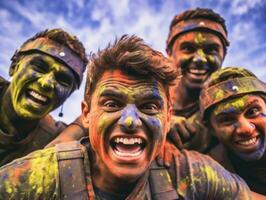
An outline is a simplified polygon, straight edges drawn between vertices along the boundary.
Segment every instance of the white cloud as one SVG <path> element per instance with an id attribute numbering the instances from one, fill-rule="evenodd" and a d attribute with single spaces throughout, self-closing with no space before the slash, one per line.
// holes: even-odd
<path id="1" fill-rule="evenodd" d="M 234 0 L 232 1 L 231 12 L 235 15 L 241 15 L 246 13 L 251 9 L 257 6 L 262 3 L 263 3 L 263 0 Z"/>

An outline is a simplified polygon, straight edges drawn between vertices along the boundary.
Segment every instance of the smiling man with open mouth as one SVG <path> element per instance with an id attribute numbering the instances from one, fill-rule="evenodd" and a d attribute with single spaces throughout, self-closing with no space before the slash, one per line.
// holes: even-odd
<path id="1" fill-rule="evenodd" d="M 182 148 L 199 151 L 204 153 L 208 152 L 211 147 L 215 145 L 215 139 L 214 141 L 207 129 L 199 120 L 199 97 L 203 84 L 212 73 L 221 68 L 229 43 L 227 35 L 227 30 L 224 18 L 211 9 L 203 8 L 196 8 L 194 9 L 190 9 L 176 15 L 171 22 L 167 43 L 166 51 L 173 62 L 174 67 L 180 71 L 180 76 L 177 80 L 175 85 L 171 90 L 174 116 L 172 119 L 170 137 L 177 147 Z"/>
<path id="2" fill-rule="evenodd" d="M 62 105 L 67 98 L 78 88 L 81 83 L 83 75 L 87 62 L 85 49 L 77 38 L 60 29 L 52 29 L 40 32 L 23 43 L 21 47 L 16 51 L 12 58 L 9 74 L 13 79 L 9 82 L 0 77 L 0 109 L 1 113 L 0 122 L 0 166 L 15 159 L 26 155 L 35 150 L 43 148 L 57 136 L 67 125 L 56 121 L 48 114 L 52 111 Z"/>
<path id="3" fill-rule="evenodd" d="M 0 195 L 0 199 L 25 199 L 30 196 L 34 199 L 63 199 L 76 200 L 80 199 L 137 200 L 168 199 L 174 200 L 179 199 L 229 199 L 233 198 L 242 200 L 250 199 L 250 191 L 242 179 L 236 175 L 230 173 L 207 156 L 194 152 L 185 151 L 180 152 L 175 148 L 172 164 L 168 170 L 163 167 L 159 167 L 154 160 L 164 146 L 166 135 L 170 127 L 171 108 L 169 98 L 169 88 L 176 76 L 176 72 L 168 60 L 159 52 L 152 49 L 138 37 L 125 35 L 106 48 L 91 56 L 88 73 L 84 99 L 82 103 L 82 120 L 84 127 L 88 129 L 88 137 L 79 142 L 63 143 L 31 154 L 0 168 Z"/>
<path id="4" fill-rule="evenodd" d="M 202 117 L 210 126 L 216 136 L 223 145 L 218 146 L 211 151 L 210 155 L 219 162 L 226 168 L 231 171 L 240 175 L 248 184 L 253 191 L 266 195 L 266 145 L 266 105 L 265 100 L 266 88 L 266 84 L 258 79 L 254 74 L 247 70 L 242 68 L 236 68 L 228 67 L 215 72 L 210 78 L 204 86 L 201 96 L 200 101 Z"/>

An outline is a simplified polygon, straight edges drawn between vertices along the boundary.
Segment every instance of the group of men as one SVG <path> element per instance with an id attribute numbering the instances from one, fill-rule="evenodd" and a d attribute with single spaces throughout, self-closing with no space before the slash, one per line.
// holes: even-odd
<path id="1" fill-rule="evenodd" d="M 11 82 L 1 79 L 0 158 L 0 199 L 100 199 L 105 200 L 186 199 L 265 199 L 266 191 L 266 101 L 266 84 L 258 79 L 255 75 L 246 69 L 234 67 L 221 68 L 229 43 L 224 18 L 210 9 L 199 8 L 186 11 L 174 17 L 170 27 L 166 50 L 168 58 L 145 43 L 140 37 L 125 35 L 97 53 L 91 55 L 88 66 L 84 98 L 81 104 L 82 114 L 68 126 L 61 122 L 55 122 L 48 113 L 61 105 L 72 92 L 80 86 L 85 68 L 88 62 L 84 48 L 77 38 L 60 29 L 48 30 L 37 34 L 25 42 L 16 52 L 12 59 L 10 70 Z"/>

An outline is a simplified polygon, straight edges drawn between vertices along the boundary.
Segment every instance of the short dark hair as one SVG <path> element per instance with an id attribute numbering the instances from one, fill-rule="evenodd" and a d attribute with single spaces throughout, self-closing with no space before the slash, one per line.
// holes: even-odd
<path id="1" fill-rule="evenodd" d="M 169 28 L 169 32 L 168 39 L 170 36 L 174 26 L 178 23 L 182 21 L 185 21 L 191 19 L 207 19 L 218 23 L 222 26 L 226 33 L 226 34 L 228 33 L 227 30 L 224 18 L 219 15 L 219 14 L 215 12 L 211 9 L 205 8 L 195 8 L 197 9 L 193 9 L 187 10 L 180 14 L 177 14 L 172 20 Z M 176 36 L 173 40 L 168 43 L 167 44 L 166 51 L 171 54 L 173 45 L 175 40 L 176 40 Z M 226 47 L 224 47 L 225 53 L 226 55 Z"/>
<path id="2" fill-rule="evenodd" d="M 25 41 L 21 46 L 22 47 L 26 44 L 37 39 L 42 37 L 47 38 L 54 41 L 59 44 L 63 45 L 67 47 L 79 57 L 81 58 L 81 59 L 85 64 L 85 66 L 88 62 L 87 56 L 83 44 L 79 41 L 77 37 L 70 34 L 61 29 L 47 29 L 45 30 L 40 32 L 36 34 L 32 37 Z M 9 74 L 11 77 L 16 66 L 19 61 L 24 55 L 19 54 L 20 49 L 18 49 L 14 54 L 11 59 L 11 63 L 9 71 Z"/>
<path id="3" fill-rule="evenodd" d="M 170 62 L 163 54 L 159 52 L 154 50 L 146 44 L 144 42 L 142 39 L 134 35 L 133 36 L 123 35 L 120 39 L 116 39 L 114 43 L 109 45 L 104 49 L 100 51 L 100 49 L 97 54 L 91 54 L 90 59 L 90 63 L 88 67 L 87 78 L 85 89 L 84 99 L 90 104 L 90 98 L 92 94 L 95 89 L 97 82 L 105 71 L 116 69 L 120 69 L 128 74 L 147 78 L 152 77 L 162 83 L 165 88 L 167 88 L 167 93 L 169 93 L 169 86 L 172 85 L 177 75 L 177 73 Z"/>

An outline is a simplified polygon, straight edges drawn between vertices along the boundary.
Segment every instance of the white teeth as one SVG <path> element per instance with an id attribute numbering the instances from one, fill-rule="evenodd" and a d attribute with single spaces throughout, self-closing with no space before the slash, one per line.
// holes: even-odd
<path id="1" fill-rule="evenodd" d="M 36 92 L 32 90 L 29 92 L 29 94 L 40 101 L 44 102 L 44 104 L 47 100 L 47 97 L 43 96 L 44 95 L 39 94 Z"/>
<path id="2" fill-rule="evenodd" d="M 134 157 L 139 156 L 142 152 L 143 151 L 139 151 L 132 153 L 134 152 L 123 152 L 116 150 L 114 150 L 116 154 L 122 157 Z"/>
<path id="3" fill-rule="evenodd" d="M 205 69 L 197 69 L 193 68 L 188 70 L 190 71 L 188 72 L 199 75 L 203 75 L 207 73 L 207 70 Z"/>
<path id="4" fill-rule="evenodd" d="M 118 137 L 115 139 L 115 143 L 121 143 L 127 145 L 140 144 L 144 143 L 143 142 L 141 138 L 128 138 Z"/>
<path id="5" fill-rule="evenodd" d="M 239 144 L 244 145 L 249 145 L 256 144 L 254 143 L 258 140 L 257 139 L 256 137 L 253 138 L 248 140 L 242 141 L 238 141 Z"/>

